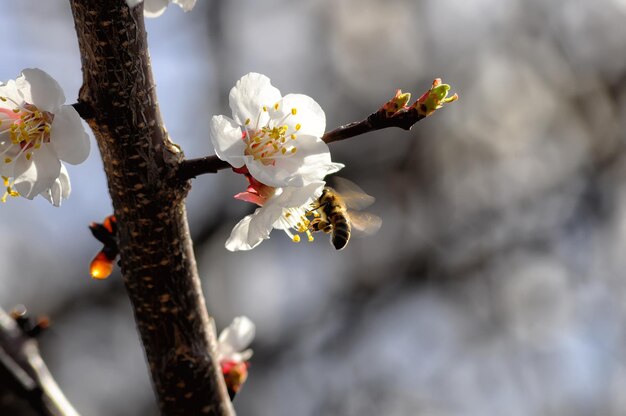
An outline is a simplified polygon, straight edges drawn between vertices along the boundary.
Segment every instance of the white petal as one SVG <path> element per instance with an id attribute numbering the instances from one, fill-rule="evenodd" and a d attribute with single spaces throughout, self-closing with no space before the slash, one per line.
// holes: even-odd
<path id="1" fill-rule="evenodd" d="M 0 96 L 9 98 L 15 101 L 19 104 L 23 103 L 22 95 L 18 91 L 17 86 L 15 80 L 9 80 L 6 84 L 0 85 Z M 8 101 L 0 101 L 0 107 L 12 109 L 16 106 L 12 102 Z"/>
<path id="2" fill-rule="evenodd" d="M 195 5 L 196 4 L 196 0 L 174 0 L 172 1 L 175 5 L 176 4 L 182 8 L 185 12 L 189 12 Z"/>
<path id="3" fill-rule="evenodd" d="M 41 195 L 56 207 L 60 207 L 63 200 L 68 199 L 71 191 L 71 186 L 70 184 L 69 175 L 65 166 L 62 163 L 59 177 L 55 180 L 51 188 L 42 192 Z"/>
<path id="4" fill-rule="evenodd" d="M 269 118 L 268 112 L 261 111 L 263 106 L 270 108 L 281 100 L 281 95 L 279 90 L 271 85 L 269 78 L 264 75 L 256 73 L 249 73 L 241 78 L 231 90 L 229 96 L 229 104 L 233 114 L 235 121 L 241 125 L 245 125 L 246 119 L 250 120 L 252 128 L 256 128 L 259 115 L 261 116 L 258 126 L 262 126 L 266 124 Z"/>
<path id="5" fill-rule="evenodd" d="M 226 161 L 234 167 L 239 168 L 243 166 L 245 162 L 244 155 L 245 144 L 242 138 L 242 129 L 233 120 L 227 117 L 221 115 L 219 116 L 213 116 L 210 123 L 210 138 L 215 150 L 217 156 L 222 160 Z"/>
<path id="6" fill-rule="evenodd" d="M 314 136 L 300 135 L 291 143 L 297 147 L 296 153 L 278 156 L 274 158 L 275 163 L 271 165 L 265 165 L 256 160 L 252 160 L 247 164 L 250 174 L 259 181 L 267 185 L 276 187 L 291 186 L 303 186 L 315 181 L 322 180 L 327 174 L 338 171 L 344 165 L 332 163 L 329 149 L 326 143 Z"/>
<path id="7" fill-rule="evenodd" d="M 14 183 L 14 188 L 22 196 L 29 199 L 33 199 L 37 195 L 46 190 L 51 188 L 55 180 L 59 177 L 61 165 L 54 152 L 46 143 L 41 148 L 34 151 L 31 159 L 32 163 L 25 162 L 25 157 L 20 157 L 16 163 L 16 172 L 20 170 L 19 165 L 27 166 L 25 171 L 17 176 Z"/>
<path id="8" fill-rule="evenodd" d="M 253 249 L 261 243 L 264 239 L 268 239 L 273 223 L 279 218 L 283 211 L 280 207 L 269 207 L 265 206 L 257 209 L 252 215 L 247 216 L 238 223 L 234 228 L 229 238 L 226 242 L 225 247 L 230 251 L 245 251 Z"/>
<path id="9" fill-rule="evenodd" d="M 90 147 L 90 143 L 89 138 L 83 127 L 80 117 L 75 109 L 71 106 L 61 106 L 55 115 L 51 128 L 50 144 L 53 146 L 59 159 L 75 165 L 84 162 L 89 155 Z"/>
<path id="10" fill-rule="evenodd" d="M 310 135 L 320 137 L 324 135 L 326 124 L 325 113 L 317 102 L 312 98 L 306 95 L 300 94 L 289 94 L 282 98 L 278 111 L 272 111 L 271 118 L 275 120 L 281 120 L 287 116 L 284 123 L 288 125 L 291 131 L 295 130 L 295 125 L 300 123 L 301 129 L 295 134 Z M 296 114 L 291 116 L 292 109 L 296 109 Z"/>
<path id="11" fill-rule="evenodd" d="M 126 2 L 129 8 L 132 8 L 136 6 L 142 2 L 144 0 L 126 0 Z"/>
<path id="12" fill-rule="evenodd" d="M 25 102 L 35 105 L 40 110 L 55 113 L 60 106 L 65 102 L 65 97 L 62 89 L 58 83 L 52 77 L 42 70 L 36 69 L 24 69 L 21 76 L 16 79 L 16 85 Z"/>
<path id="13" fill-rule="evenodd" d="M 318 181 L 302 187 L 289 187 L 283 188 L 283 192 L 277 196 L 272 198 L 266 203 L 266 207 L 275 205 L 279 206 L 283 209 L 288 208 L 298 208 L 307 205 L 321 194 L 322 190 L 325 185 L 325 181 Z"/>
<path id="14" fill-rule="evenodd" d="M 231 324 L 220 333 L 218 341 L 221 347 L 226 347 L 225 350 L 230 350 L 236 352 L 243 352 L 252 342 L 255 335 L 255 325 L 250 319 L 244 316 L 240 316 L 235 318 Z"/>
<path id="15" fill-rule="evenodd" d="M 266 234 L 259 232 L 260 230 L 253 228 L 251 231 L 250 229 L 254 215 L 248 215 L 241 220 L 233 229 L 230 236 L 225 244 L 226 249 L 230 251 L 245 251 L 253 249 L 260 244 L 263 240 L 269 238 L 269 230 Z"/>
<path id="16" fill-rule="evenodd" d="M 154 18 L 159 16 L 163 14 L 169 3 L 169 0 L 144 0 L 144 17 Z"/>

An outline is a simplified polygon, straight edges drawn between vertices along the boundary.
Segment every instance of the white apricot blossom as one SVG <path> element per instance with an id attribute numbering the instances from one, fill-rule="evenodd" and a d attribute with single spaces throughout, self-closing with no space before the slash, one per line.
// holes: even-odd
<path id="1" fill-rule="evenodd" d="M 74 165 L 81 163 L 89 156 L 89 138 L 75 109 L 70 105 L 63 105 L 65 97 L 60 86 L 50 75 L 39 69 L 24 69 L 17 79 L 9 81 L 5 84 L 0 84 L 0 175 L 10 180 L 12 190 L 24 197 L 30 199 L 52 188 L 61 175 L 61 160 Z"/>
<path id="2" fill-rule="evenodd" d="M 127 4 L 130 8 L 134 7 L 143 2 L 144 4 L 144 17 L 154 18 L 162 15 L 169 4 L 173 3 L 179 6 L 186 12 L 190 11 L 196 4 L 196 0 L 130 0 L 126 0 Z"/>
<path id="3" fill-rule="evenodd" d="M 268 239 L 273 228 L 283 230 L 295 243 L 300 241 L 300 233 L 305 233 L 311 242 L 313 238 L 308 226 L 310 222 L 307 216 L 321 194 L 325 185 L 325 181 L 317 181 L 301 187 L 293 187 L 275 188 L 273 194 L 266 199 L 261 207 L 256 209 L 254 213 L 245 217 L 234 227 L 229 238 L 224 246 L 231 251 L 244 251 L 253 249 L 261 243 L 264 239 Z"/>
<path id="4" fill-rule="evenodd" d="M 327 174 L 334 173 L 345 165 L 332 162 L 327 144 L 322 139 L 326 125 L 325 112 L 311 97 L 300 94 L 289 94 L 283 97 L 278 89 L 272 86 L 268 77 L 257 73 L 249 73 L 241 78 L 231 90 L 229 96 L 229 102 L 233 118 L 221 115 L 212 117 L 210 129 L 210 137 L 218 157 L 236 168 L 247 167 L 250 175 L 263 184 L 274 187 L 295 186 L 304 186 L 323 179 Z"/>
<path id="5" fill-rule="evenodd" d="M 245 316 L 241 316 L 234 319 L 230 326 L 222 331 L 218 339 L 217 357 L 223 374 L 225 383 L 231 398 L 237 393 L 245 382 L 248 376 L 248 361 L 252 355 L 252 350 L 248 348 L 254 338 L 255 332 L 255 324 Z"/>
<path id="6" fill-rule="evenodd" d="M 255 325 L 250 319 L 244 316 L 234 318 L 231 324 L 221 332 L 218 338 L 217 358 L 220 363 L 231 362 L 244 362 L 249 360 L 252 355 L 252 350 L 248 348 L 255 336 Z"/>

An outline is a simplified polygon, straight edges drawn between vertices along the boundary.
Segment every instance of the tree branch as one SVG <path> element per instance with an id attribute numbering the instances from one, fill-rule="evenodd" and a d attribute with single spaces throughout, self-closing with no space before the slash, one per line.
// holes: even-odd
<path id="1" fill-rule="evenodd" d="M 417 113 L 417 111 L 406 111 L 401 117 L 391 118 L 385 116 L 385 111 L 381 109 L 376 112 L 371 114 L 364 120 L 346 124 L 326 133 L 322 136 L 322 140 L 328 143 L 336 142 L 367 133 L 389 127 L 398 127 L 406 130 L 410 130 L 412 126 L 426 116 Z M 180 180 L 185 181 L 207 173 L 216 173 L 221 170 L 230 168 L 232 166 L 225 162 L 214 155 L 212 156 L 207 156 L 196 159 L 189 159 L 181 161 L 178 171 L 178 176 Z"/>
<path id="2" fill-rule="evenodd" d="M 53 378 L 40 355 L 36 340 L 23 331 L 17 324 L 13 318 L 0 308 L 0 383 L 3 393 L 10 391 L 27 402 L 31 410 L 40 415 L 51 416 L 79 416 L 76 411 L 65 397 Z"/>
<path id="3" fill-rule="evenodd" d="M 219 366 L 215 358 L 216 336 L 206 309 L 198 275 L 183 201 L 191 184 L 176 177 L 177 168 L 183 156 L 178 147 L 170 141 L 162 122 L 152 78 L 142 7 L 129 10 L 124 1 L 70 0 L 77 33 L 82 62 L 83 84 L 79 96 L 78 110 L 92 128 L 102 156 L 117 223 L 121 269 L 145 352 L 161 411 L 165 415 L 216 415 L 225 416 L 234 414 Z"/>
<path id="4" fill-rule="evenodd" d="M 396 108 L 394 112 L 388 112 L 386 105 L 377 111 L 369 115 L 366 119 L 344 125 L 324 134 L 321 139 L 326 143 L 330 143 L 343 140 L 374 131 L 390 127 L 397 127 L 405 130 L 409 130 L 418 122 L 434 112 L 434 110 L 427 109 L 416 105 L 409 107 Z M 178 171 L 178 177 L 184 181 L 194 178 L 202 174 L 212 173 L 216 173 L 220 170 L 232 167 L 228 163 L 221 160 L 214 155 L 201 158 L 185 160 L 181 161 Z M 421 97 L 428 97 L 427 95 L 432 89 Z M 433 88 L 437 86 L 441 84 L 434 84 Z"/>

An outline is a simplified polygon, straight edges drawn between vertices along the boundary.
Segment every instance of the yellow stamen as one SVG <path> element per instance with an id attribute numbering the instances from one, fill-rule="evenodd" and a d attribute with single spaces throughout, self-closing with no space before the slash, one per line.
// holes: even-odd
<path id="1" fill-rule="evenodd" d="M 274 109 L 277 111 L 279 108 L 279 103 L 275 103 L 274 105 Z"/>
<path id="2" fill-rule="evenodd" d="M 295 235 L 292 240 L 292 241 L 296 243 L 300 242 L 300 237 L 299 235 Z"/>
<path id="3" fill-rule="evenodd" d="M 297 113 L 297 109 L 296 108 L 292 108 L 291 110 L 291 114 L 294 115 L 298 114 Z"/>
<path id="4" fill-rule="evenodd" d="M 297 123 L 295 127 L 296 131 L 299 131 L 301 128 L 301 124 Z"/>

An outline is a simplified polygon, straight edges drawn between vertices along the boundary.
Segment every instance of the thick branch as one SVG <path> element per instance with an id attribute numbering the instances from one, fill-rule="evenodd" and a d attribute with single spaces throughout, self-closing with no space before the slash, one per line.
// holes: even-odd
<path id="1" fill-rule="evenodd" d="M 387 116 L 383 109 L 373 113 L 364 120 L 341 126 L 323 135 L 322 140 L 327 143 L 343 140 L 374 131 L 390 127 L 398 127 L 409 131 L 415 124 L 426 116 L 413 108 L 405 111 L 399 112 L 392 117 Z M 202 174 L 212 173 L 216 173 L 220 170 L 232 167 L 228 163 L 221 160 L 216 156 L 208 156 L 206 157 L 181 161 L 178 174 L 179 178 L 184 181 L 198 176 Z"/>
<path id="2" fill-rule="evenodd" d="M 48 416 L 78 416 L 78 414 L 63 394 L 53 378 L 40 355 L 36 340 L 29 336 L 19 328 L 15 321 L 4 310 L 0 309 L 0 384 L 2 392 L 5 393 L 9 390 L 28 403 L 31 410 L 37 414 Z"/>
<path id="3" fill-rule="evenodd" d="M 163 126 L 154 89 L 141 6 L 129 11 L 125 1 L 70 0 L 78 37 L 82 63 L 83 82 L 77 106 L 93 130 L 102 156 L 117 222 L 122 274 L 131 301 L 162 413 L 166 415 L 232 415 L 233 411 L 215 355 L 216 343 L 215 334 L 205 307 L 188 228 L 183 200 L 189 190 L 189 182 L 177 180 L 176 169 L 183 156 L 178 147 L 170 141 Z"/>

